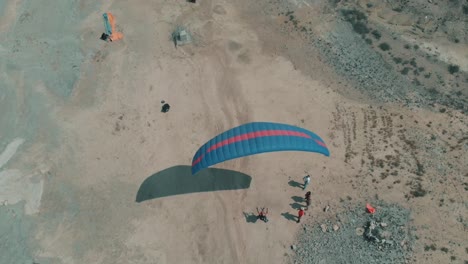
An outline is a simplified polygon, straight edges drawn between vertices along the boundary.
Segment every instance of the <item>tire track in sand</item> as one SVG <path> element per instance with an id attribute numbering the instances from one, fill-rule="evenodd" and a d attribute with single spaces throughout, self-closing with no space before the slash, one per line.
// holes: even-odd
<path id="1" fill-rule="evenodd" d="M 210 60 L 216 67 L 216 73 L 214 77 L 217 84 L 216 95 L 221 105 L 221 109 L 223 113 L 223 119 L 217 122 L 221 126 L 223 131 L 247 122 L 250 120 L 249 112 L 249 107 L 246 102 L 245 97 L 241 89 L 240 83 L 237 79 L 237 72 L 230 65 L 229 51 L 223 46 L 217 46 L 212 49 Z M 232 258 L 234 263 L 247 263 L 246 252 L 245 238 L 240 225 L 240 221 L 236 220 L 235 214 L 241 210 L 240 205 L 244 203 L 246 192 L 216 192 L 215 196 L 219 202 L 222 212 L 221 214 L 224 225 L 224 232 Z M 235 161 L 233 170 L 239 170 L 248 166 L 248 159 L 243 158 Z M 213 18 L 212 11 L 214 7 L 211 0 L 204 4 L 210 6 L 209 17 Z M 237 201 L 235 204 L 231 201 Z"/>

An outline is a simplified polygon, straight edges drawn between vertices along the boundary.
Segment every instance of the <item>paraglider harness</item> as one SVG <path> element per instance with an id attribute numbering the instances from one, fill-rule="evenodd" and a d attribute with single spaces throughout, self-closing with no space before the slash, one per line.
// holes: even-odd
<path id="1" fill-rule="evenodd" d="M 259 219 L 265 222 L 266 224 L 268 221 L 268 219 L 266 215 L 268 214 L 268 208 L 266 208 L 266 212 L 265 213 L 265 208 L 261 208 L 261 212 L 257 207 L 257 212 L 258 214 L 257 219 Z"/>

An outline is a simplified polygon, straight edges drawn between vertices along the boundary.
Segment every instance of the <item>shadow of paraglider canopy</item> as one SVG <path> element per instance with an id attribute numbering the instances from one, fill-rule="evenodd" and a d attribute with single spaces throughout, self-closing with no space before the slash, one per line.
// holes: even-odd
<path id="1" fill-rule="evenodd" d="M 231 190 L 246 189 L 250 187 L 251 180 L 250 176 L 242 173 L 230 170 L 211 168 L 204 169 L 195 175 L 192 175 L 191 170 L 191 166 L 179 165 L 165 169 L 150 176 L 141 184 L 136 196 L 136 202 L 141 202 L 152 199 L 176 195 L 192 193 L 217 191 L 226 190 Z"/>

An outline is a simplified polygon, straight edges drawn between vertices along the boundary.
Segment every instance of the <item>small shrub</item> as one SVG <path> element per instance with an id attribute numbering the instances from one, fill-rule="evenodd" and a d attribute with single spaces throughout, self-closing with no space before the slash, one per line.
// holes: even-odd
<path id="1" fill-rule="evenodd" d="M 418 190 L 411 191 L 411 194 L 415 197 L 422 197 L 426 195 L 427 193 L 427 191 L 423 189 L 416 189 Z"/>
<path id="2" fill-rule="evenodd" d="M 448 70 L 450 74 L 454 74 L 458 72 L 459 72 L 459 66 L 457 65 L 449 65 L 448 68 Z"/>
<path id="3" fill-rule="evenodd" d="M 355 22 L 357 23 L 353 24 L 353 29 L 359 34 L 366 34 L 370 32 L 368 31 L 370 31 L 365 23 L 361 22 Z"/>
<path id="4" fill-rule="evenodd" d="M 417 64 L 414 58 L 412 58 L 410 62 L 410 65 L 414 67 L 417 67 Z"/>
<path id="5" fill-rule="evenodd" d="M 350 22 L 353 27 L 354 31 L 358 33 L 359 34 L 366 34 L 370 32 L 370 30 L 367 26 L 367 17 L 364 13 L 357 10 L 341 10 L 341 13 L 348 22 Z"/>
<path id="6" fill-rule="evenodd" d="M 435 251 L 437 249 L 435 244 L 431 244 L 433 245 L 425 245 L 424 250 L 427 251 L 431 250 Z"/>
<path id="7" fill-rule="evenodd" d="M 374 37 L 378 40 L 380 40 L 381 36 L 381 33 L 379 31 L 375 30 L 374 30 L 371 32 Z"/>
<path id="8" fill-rule="evenodd" d="M 422 188 L 422 186 L 420 182 L 418 182 L 412 187 L 412 191 L 411 189 L 410 194 L 414 197 L 422 197 L 426 195 L 427 193 L 427 191 L 426 190 Z M 434 249 L 430 248 L 435 251 L 435 246 L 434 245 Z"/>
<path id="9" fill-rule="evenodd" d="M 415 45 L 413 46 L 414 50 L 418 50 L 419 48 L 419 46 L 417 45 Z"/>
<path id="10" fill-rule="evenodd" d="M 448 252 L 448 248 L 446 247 L 442 247 L 440 250 L 446 253 Z"/>
<path id="11" fill-rule="evenodd" d="M 365 41 L 367 44 L 372 45 L 372 40 L 368 38 L 366 38 Z"/>
<path id="12" fill-rule="evenodd" d="M 384 51 L 387 51 L 391 49 L 390 45 L 384 42 L 383 44 L 382 42 L 379 46 L 380 49 Z"/>
<path id="13" fill-rule="evenodd" d="M 403 61 L 402 58 L 396 57 L 393 58 L 393 59 L 396 64 L 399 64 Z"/>
<path id="14" fill-rule="evenodd" d="M 433 97 L 437 96 L 439 93 L 435 88 L 431 88 L 429 89 L 428 90 L 429 94 Z"/>
<path id="15" fill-rule="evenodd" d="M 428 73 L 423 76 L 426 78 L 430 78 L 431 77 L 431 73 Z"/>
<path id="16" fill-rule="evenodd" d="M 406 49 L 410 49 L 411 46 L 409 44 L 405 44 L 404 47 Z"/>
<path id="17" fill-rule="evenodd" d="M 342 15 L 344 15 L 347 20 L 351 22 L 352 21 L 354 21 L 367 20 L 367 16 L 364 13 L 354 9 L 352 10 L 343 10 L 341 11 Z"/>
<path id="18" fill-rule="evenodd" d="M 463 11 L 463 13 L 467 15 L 468 15 L 468 5 L 463 5 L 463 9 L 462 7 Z"/>
<path id="19" fill-rule="evenodd" d="M 401 74 L 406 75 L 407 75 L 410 69 L 411 68 L 405 67 L 400 71 Z"/>

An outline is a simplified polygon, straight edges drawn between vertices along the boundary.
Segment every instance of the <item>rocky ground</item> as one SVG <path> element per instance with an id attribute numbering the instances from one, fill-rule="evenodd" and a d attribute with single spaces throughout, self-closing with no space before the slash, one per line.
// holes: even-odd
<path id="1" fill-rule="evenodd" d="M 269 0 L 246 4 L 245 17 L 257 25 L 257 32 L 264 42 L 264 51 L 282 55 L 291 60 L 295 68 L 332 87 L 336 87 L 338 92 L 363 104 L 361 105 L 337 104 L 329 135 L 335 147 L 344 147 L 343 158 L 351 178 L 339 174 L 332 180 L 349 182 L 350 188 L 342 187 L 341 192 L 346 193 L 336 207 L 336 214 L 318 214 L 312 213 L 314 218 L 304 233 L 298 236 L 297 253 L 290 261 L 300 263 L 400 263 L 410 262 L 427 263 L 466 262 L 468 250 L 457 232 L 466 232 L 466 193 L 468 186 L 466 170 L 468 143 L 468 56 L 468 1 L 351 1 L 285 1 Z M 380 199 L 395 202 L 403 212 L 396 221 L 414 231 L 414 246 L 395 244 L 397 251 L 380 251 L 363 237 L 354 235 L 355 229 L 369 221 L 362 211 L 367 200 L 377 203 Z M 340 229 L 336 232 L 321 232 L 321 226 L 325 223 L 329 226 L 338 225 Z M 347 205 L 351 202 L 358 206 L 358 210 Z M 323 199 L 319 198 L 318 204 L 323 204 Z M 432 219 L 431 210 L 437 216 Z M 343 255 L 351 257 L 343 260 Z"/>
<path id="2" fill-rule="evenodd" d="M 387 204 L 380 202 L 374 206 L 378 210 L 373 214 L 367 213 L 363 207 L 354 207 L 348 204 L 346 212 L 335 214 L 328 212 L 329 208 L 324 209 L 332 216 L 319 226 L 315 225 L 305 225 L 303 230 L 298 239 L 299 246 L 294 245 L 292 249 L 296 251 L 295 262 L 298 263 L 403 263 L 409 257 L 414 241 L 414 236 L 411 227 L 410 213 L 407 209 L 394 205 Z"/>
<path id="3" fill-rule="evenodd" d="M 408 106 L 441 108 L 448 107 L 467 113 L 467 103 L 468 90 L 464 89 L 468 84 L 468 57 L 460 54 L 467 54 L 468 33 L 467 4 L 460 1 L 451 1 L 446 5 L 424 1 L 395 1 L 384 3 L 372 1 L 282 1 L 271 0 L 264 7 L 253 8 L 274 17 L 280 31 L 291 39 L 274 47 L 295 61 L 301 70 L 315 76 L 319 70 L 309 66 L 315 64 L 311 60 L 319 60 L 328 64 L 332 70 L 341 76 L 343 85 L 341 92 L 351 93 L 347 87 L 351 86 L 376 101 L 385 102 L 400 102 Z M 308 57 L 310 61 L 302 65 L 297 61 L 306 59 L 302 54 L 315 55 Z M 266 46 L 275 46 L 275 43 L 266 43 Z"/>

